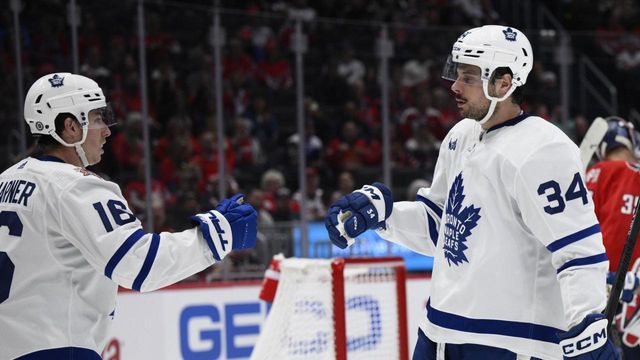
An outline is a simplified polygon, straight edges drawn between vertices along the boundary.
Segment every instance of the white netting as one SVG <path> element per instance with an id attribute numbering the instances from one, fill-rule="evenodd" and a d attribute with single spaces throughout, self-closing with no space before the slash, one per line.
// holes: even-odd
<path id="1" fill-rule="evenodd" d="M 251 357 L 256 360 L 315 359 L 336 359 L 333 307 L 331 260 L 294 259 L 284 259 L 280 264 L 281 274 L 274 302 Z M 397 359 L 399 355 L 399 327 L 398 320 L 395 269 L 366 263 L 364 264 L 346 264 L 344 272 L 346 339 L 348 359 Z"/>
<path id="2" fill-rule="evenodd" d="M 359 264 L 351 266 L 347 264 L 344 271 L 347 342 L 348 359 L 397 359 L 399 355 L 398 324 L 398 319 L 395 269 L 386 267 L 371 267 L 377 264 Z"/>

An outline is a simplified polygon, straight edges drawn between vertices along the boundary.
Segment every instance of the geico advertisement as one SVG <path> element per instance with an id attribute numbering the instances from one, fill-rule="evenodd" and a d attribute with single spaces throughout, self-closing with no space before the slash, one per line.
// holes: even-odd
<path id="1" fill-rule="evenodd" d="M 124 292 L 119 294 L 110 338 L 102 355 L 104 360 L 175 360 L 248 359 L 258 338 L 269 309 L 269 304 L 259 300 L 260 285 L 256 282 L 237 285 L 194 288 L 169 289 L 148 293 Z M 410 355 L 415 344 L 418 325 L 424 314 L 424 309 L 429 291 L 429 280 L 425 277 L 414 279 L 407 280 L 407 319 Z"/>

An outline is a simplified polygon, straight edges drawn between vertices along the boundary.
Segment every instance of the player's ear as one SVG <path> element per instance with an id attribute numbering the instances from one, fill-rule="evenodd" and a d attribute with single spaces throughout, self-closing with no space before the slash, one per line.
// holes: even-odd
<path id="1" fill-rule="evenodd" d="M 497 79 L 496 90 L 498 94 L 498 98 L 504 96 L 511 87 L 513 78 L 511 74 L 507 73 L 506 73 L 499 79 Z"/>
<path id="2" fill-rule="evenodd" d="M 63 123 L 63 128 L 62 137 L 66 142 L 71 143 L 77 142 L 78 140 L 82 138 L 82 129 L 80 125 L 76 119 L 71 116 L 69 116 L 64 119 Z"/>
<path id="3" fill-rule="evenodd" d="M 505 73 L 498 77 L 495 77 L 490 84 L 490 94 L 500 98 L 505 95 L 510 88 L 512 84 L 513 79 L 511 74 Z"/>

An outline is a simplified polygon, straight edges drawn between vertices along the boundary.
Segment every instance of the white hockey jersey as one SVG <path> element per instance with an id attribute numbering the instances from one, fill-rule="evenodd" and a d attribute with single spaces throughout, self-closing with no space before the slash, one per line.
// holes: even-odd
<path id="1" fill-rule="evenodd" d="M 45 349 L 76 347 L 100 354 L 103 349 L 111 319 L 117 315 L 116 304 L 117 285 L 144 291 L 150 291 L 174 283 L 211 265 L 215 261 L 199 230 L 195 228 L 177 233 L 146 233 L 129 209 L 118 185 L 99 177 L 91 172 L 51 157 L 27 158 L 0 174 L 0 359 L 13 359 L 19 356 Z"/>
<path id="2" fill-rule="evenodd" d="M 434 256 L 430 298 L 423 330 L 430 339 L 438 343 L 474 343 L 506 349 L 519 354 L 545 359 L 562 359 L 557 334 L 580 322 L 588 314 L 603 311 L 606 303 L 606 277 L 608 263 L 592 201 L 585 187 L 578 149 L 562 131 L 542 118 L 524 114 L 485 131 L 473 120 L 463 119 L 448 134 L 442 143 L 431 189 L 420 189 L 416 202 L 396 202 L 385 230 L 377 230 L 381 236 L 421 253 Z"/>

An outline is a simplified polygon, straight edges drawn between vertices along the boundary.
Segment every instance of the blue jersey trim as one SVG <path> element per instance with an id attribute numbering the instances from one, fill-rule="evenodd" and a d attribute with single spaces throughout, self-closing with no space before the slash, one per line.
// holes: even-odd
<path id="1" fill-rule="evenodd" d="M 608 261 L 608 258 L 605 253 L 595 255 L 582 258 L 574 259 L 569 261 L 556 270 L 558 274 L 568 268 L 576 266 L 581 266 L 594 264 L 602 262 Z"/>
<path id="2" fill-rule="evenodd" d="M 84 348 L 72 347 L 63 347 L 65 348 L 48 349 L 35 352 L 17 358 L 14 360 L 72 360 L 102 360 L 99 354 L 92 350 Z"/>
<path id="3" fill-rule="evenodd" d="M 131 234 L 125 241 L 118 249 L 110 259 L 105 267 L 105 274 L 108 278 L 112 278 L 113 271 L 117 265 L 131 248 L 141 237 L 145 235 L 144 229 L 140 228 Z"/>
<path id="4" fill-rule="evenodd" d="M 529 323 L 512 321 L 489 319 L 474 319 L 438 310 L 432 307 L 429 300 L 427 306 L 427 316 L 430 322 L 440 327 L 453 330 L 470 333 L 498 335 L 536 340 L 556 344 L 560 342 L 557 334 L 563 330 L 544 325 Z"/>
<path id="5" fill-rule="evenodd" d="M 427 212 L 428 228 L 430 237 L 434 245 L 437 245 L 438 236 L 439 236 L 438 230 L 435 219 Z M 416 201 L 424 203 L 427 207 L 437 214 L 440 219 L 442 218 L 442 209 L 432 201 L 422 196 L 418 195 L 416 197 Z"/>
<path id="6" fill-rule="evenodd" d="M 601 232 L 600 225 L 596 224 L 589 227 L 554 241 L 546 247 L 549 251 L 554 252 L 560 249 L 573 243 L 581 240 L 587 237 Z"/>
<path id="7" fill-rule="evenodd" d="M 436 227 L 436 223 L 431 216 L 427 216 L 428 221 L 429 233 L 431 239 L 434 245 L 437 245 L 438 236 L 439 236 L 438 230 Z"/>
<path id="8" fill-rule="evenodd" d="M 191 220 L 196 222 L 199 224 L 200 230 L 204 238 L 214 257 L 218 261 L 222 261 L 216 249 L 213 241 L 210 235 L 210 229 L 207 223 L 199 218 L 198 216 L 191 216 Z"/>
<path id="9" fill-rule="evenodd" d="M 66 163 L 63 160 L 55 156 L 49 155 L 42 155 L 35 158 L 41 161 L 57 162 L 62 163 Z"/>
<path id="10" fill-rule="evenodd" d="M 438 215 L 439 218 L 442 218 L 443 214 L 443 210 L 436 204 L 430 200 L 422 196 L 418 195 L 417 194 L 416 200 L 422 202 L 426 205 L 434 212 Z"/>
<path id="11" fill-rule="evenodd" d="M 523 113 L 513 118 L 502 123 L 496 125 L 492 127 L 487 130 L 487 133 L 498 129 L 504 127 L 509 126 L 513 126 L 517 124 L 523 120 L 531 116 L 529 113 L 527 113 L 523 112 Z"/>
<path id="12" fill-rule="evenodd" d="M 145 259 L 142 267 L 138 275 L 134 281 L 132 287 L 135 290 L 140 291 L 142 285 L 149 273 L 156 257 L 158 251 L 160 239 L 160 235 L 153 232 L 152 238 L 147 255 Z"/>

